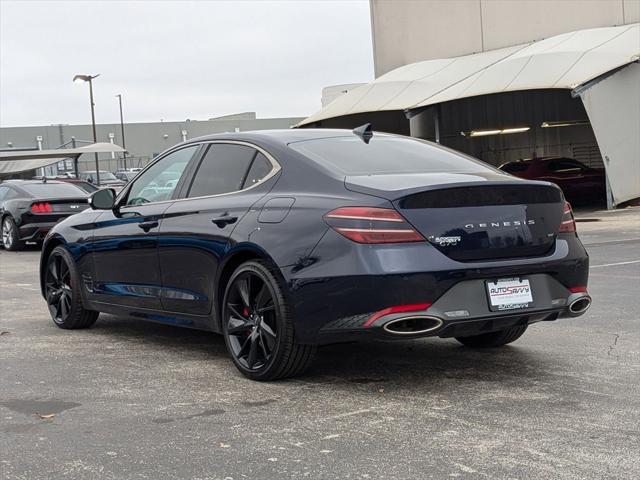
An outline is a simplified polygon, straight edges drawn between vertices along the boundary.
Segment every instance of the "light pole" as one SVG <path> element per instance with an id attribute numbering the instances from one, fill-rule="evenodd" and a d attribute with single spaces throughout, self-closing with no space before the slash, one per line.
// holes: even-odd
<path id="1" fill-rule="evenodd" d="M 125 150 L 123 153 L 123 166 L 125 170 L 127 169 L 126 158 L 126 152 L 125 135 L 123 118 L 122 99 L 122 94 L 117 94 L 116 97 L 118 97 L 119 102 L 120 118 L 121 132 L 122 142 L 122 146 Z"/>
<path id="2" fill-rule="evenodd" d="M 93 139 L 94 143 L 97 143 L 97 139 L 95 119 L 93 92 L 92 84 L 92 80 L 101 75 L 99 74 L 95 75 L 75 75 L 73 79 L 75 83 L 85 82 L 89 82 L 90 97 L 91 113 L 92 121 Z M 96 178 L 97 186 L 100 186 L 98 153 L 94 153 L 95 158 Z M 79 173 L 76 164 L 76 177 L 79 178 Z"/>

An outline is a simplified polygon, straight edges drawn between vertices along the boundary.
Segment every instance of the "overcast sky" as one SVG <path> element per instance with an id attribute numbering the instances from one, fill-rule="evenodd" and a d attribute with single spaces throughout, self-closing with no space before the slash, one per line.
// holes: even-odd
<path id="1" fill-rule="evenodd" d="M 102 74 L 94 82 L 97 123 L 119 122 L 116 93 L 124 96 L 125 122 L 201 119 L 245 111 L 256 111 L 259 117 L 306 116 L 320 109 L 321 88 L 334 84 L 370 81 L 374 77 L 368 1 L 169 1 L 24 1 L 0 0 L 0 126 L 90 123 L 88 85 L 71 83 L 75 74 Z"/>

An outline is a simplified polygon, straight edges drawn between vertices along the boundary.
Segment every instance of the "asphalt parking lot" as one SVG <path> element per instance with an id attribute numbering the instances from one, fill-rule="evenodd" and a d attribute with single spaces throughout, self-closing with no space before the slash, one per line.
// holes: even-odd
<path id="1" fill-rule="evenodd" d="M 221 336 L 103 315 L 91 330 L 63 331 L 53 325 L 39 291 L 37 277 L 39 253 L 34 247 L 21 253 L 0 252 L 0 479 L 78 478 L 123 479 L 217 479 L 316 478 L 329 479 L 488 478 L 509 479 L 556 478 L 569 479 L 638 478 L 640 458 L 640 207 L 616 212 L 584 213 L 578 227 L 591 256 L 590 292 L 595 300 L 589 312 L 580 318 L 533 325 L 519 341 L 503 349 L 479 351 L 464 348 L 454 340 L 434 339 L 388 343 L 335 345 L 322 348 L 311 370 L 302 378 L 272 383 L 255 383 L 241 377 L 227 356 Z"/>

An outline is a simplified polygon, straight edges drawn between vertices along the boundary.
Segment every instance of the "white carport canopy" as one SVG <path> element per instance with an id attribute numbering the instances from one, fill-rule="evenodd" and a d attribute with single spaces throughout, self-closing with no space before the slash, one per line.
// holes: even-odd
<path id="1" fill-rule="evenodd" d="M 611 204 L 616 205 L 640 196 L 640 69 L 638 63 L 640 56 L 640 23 L 628 25 L 575 31 L 528 44 L 454 58 L 430 60 L 403 66 L 341 96 L 321 110 L 298 124 L 302 126 L 333 118 L 362 113 L 418 110 L 431 105 L 471 97 L 505 92 L 544 89 L 578 89 L 603 157 L 609 183 Z"/>
<path id="2" fill-rule="evenodd" d="M 5 151 L 0 152 L 0 174 L 18 173 L 44 167 L 69 158 L 76 159 L 83 154 L 90 153 L 109 153 L 113 152 L 120 153 L 127 151 L 118 145 L 110 143 L 103 142 L 70 149 L 40 150 L 27 150 Z"/>
<path id="3" fill-rule="evenodd" d="M 342 95 L 326 107 L 298 124 L 302 126 L 326 119 L 358 113 L 382 111 L 409 110 L 468 97 L 512 91 L 536 89 L 572 89 L 605 73 L 635 61 L 640 57 L 640 23 L 623 26 L 583 30 L 559 35 L 537 42 L 454 58 L 430 60 L 407 65 L 394 70 L 369 83 Z"/>

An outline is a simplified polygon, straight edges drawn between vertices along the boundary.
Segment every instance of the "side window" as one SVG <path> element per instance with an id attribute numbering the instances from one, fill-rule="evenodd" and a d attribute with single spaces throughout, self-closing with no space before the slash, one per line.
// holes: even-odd
<path id="1" fill-rule="evenodd" d="M 21 196 L 19 192 L 16 191 L 16 190 L 9 187 L 7 187 L 7 191 L 6 195 L 4 199 L 6 200 L 18 198 Z"/>
<path id="2" fill-rule="evenodd" d="M 157 202 L 171 199 L 175 189 L 187 165 L 200 145 L 194 145 L 173 152 L 159 160 L 135 180 L 127 196 L 126 205 L 137 205 L 152 202 Z"/>
<path id="3" fill-rule="evenodd" d="M 255 158 L 244 182 L 242 188 L 247 188 L 255 184 L 260 182 L 263 178 L 269 174 L 273 168 L 273 166 L 269 160 L 261 153 L 258 153 Z"/>
<path id="4" fill-rule="evenodd" d="M 8 187 L 6 187 L 0 186 L 0 201 L 4 200 L 7 195 L 9 191 Z"/>
<path id="5" fill-rule="evenodd" d="M 189 198 L 221 194 L 240 190 L 250 165 L 256 154 L 256 150 L 248 146 L 233 144 L 211 144 L 200 164 L 188 194 Z"/>

